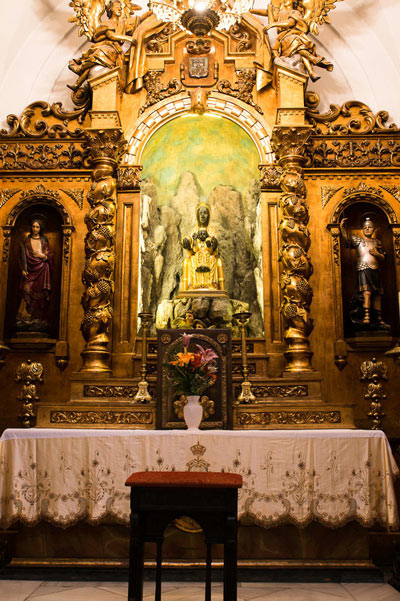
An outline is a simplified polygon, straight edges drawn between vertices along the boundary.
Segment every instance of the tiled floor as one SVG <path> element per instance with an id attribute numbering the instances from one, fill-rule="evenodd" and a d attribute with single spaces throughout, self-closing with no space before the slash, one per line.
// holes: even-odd
<path id="1" fill-rule="evenodd" d="M 340 601 L 344 600 L 369 601 L 400 601 L 400 593 L 387 584 L 347 583 L 343 584 L 325 583 L 241 583 L 238 586 L 238 601 Z M 127 584 L 118 582 L 51 582 L 2 580 L 0 584 L 0 601 L 30 601 L 34 599 L 38 601 L 121 601 L 127 599 Z M 204 585 L 200 583 L 167 582 L 163 584 L 162 601 L 204 601 Z M 144 600 L 149 601 L 154 600 L 154 583 L 146 582 L 144 586 Z M 212 591 L 212 601 L 222 601 L 222 583 L 214 583 Z"/>

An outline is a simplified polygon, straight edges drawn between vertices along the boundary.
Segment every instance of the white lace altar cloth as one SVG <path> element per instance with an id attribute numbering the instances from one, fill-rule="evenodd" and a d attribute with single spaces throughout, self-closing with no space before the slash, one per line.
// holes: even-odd
<path id="1" fill-rule="evenodd" d="M 243 487 L 239 492 L 239 520 L 267 527 L 288 523 L 304 526 L 314 520 L 326 526 L 338 527 L 353 519 L 368 527 L 378 522 L 388 529 L 397 529 L 398 519 L 393 480 L 398 470 L 385 435 L 379 431 L 352 430 L 282 431 L 201 431 L 194 433 L 179 431 L 53 430 L 41 429 L 21 430 L 5 430 L 0 440 L 0 524 L 4 529 L 16 521 L 31 525 L 43 520 L 65 527 L 84 519 L 93 524 L 106 522 L 129 524 L 129 489 L 123 485 L 133 471 L 153 470 L 158 471 L 180 470 L 229 472 L 243 475 Z"/>

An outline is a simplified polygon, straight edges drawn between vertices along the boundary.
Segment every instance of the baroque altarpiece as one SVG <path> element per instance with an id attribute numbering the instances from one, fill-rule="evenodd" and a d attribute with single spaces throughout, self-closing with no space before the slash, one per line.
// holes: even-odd
<path id="1" fill-rule="evenodd" d="M 73 110 L 39 101 L 28 106 L 20 116 L 8 116 L 8 128 L 0 131 L 0 214 L 2 258 L 0 299 L 1 427 L 17 426 L 150 429 L 183 426 L 182 414 L 162 419 L 162 387 L 157 404 L 157 341 L 174 329 L 199 329 L 205 337 L 226 328 L 232 339 L 223 410 L 219 408 L 219 426 L 237 429 L 382 427 L 383 412 L 379 398 L 366 394 L 366 382 L 389 378 L 391 388 L 384 405 L 384 429 L 391 438 L 400 436 L 396 399 L 399 386 L 395 362 L 383 353 L 398 357 L 400 252 L 400 132 L 384 110 L 376 114 L 356 99 L 322 112 L 311 82 L 333 66 L 316 52 L 312 37 L 334 3 L 326 1 L 321 14 L 308 15 L 309 6 L 273 2 L 265 28 L 255 10 L 227 28 L 189 31 L 158 20 L 152 13 L 137 17 L 134 8 L 123 2 L 99 3 L 99 14 L 91 13 L 90 47 L 70 62 Z M 181 242 L 195 230 L 202 206 L 208 207 L 209 249 L 218 242 L 218 259 L 209 258 L 220 281 L 224 273 L 223 294 L 182 294 L 193 267 L 193 240 Z M 242 311 L 252 315 L 244 329 L 233 317 Z M 70 10 L 87 34 L 77 0 Z M 142 378 L 148 382 L 148 398 L 136 397 Z M 250 385 L 251 395 L 241 395 L 243 376 Z M 243 343 L 246 351 L 245 374 L 243 368 Z"/>

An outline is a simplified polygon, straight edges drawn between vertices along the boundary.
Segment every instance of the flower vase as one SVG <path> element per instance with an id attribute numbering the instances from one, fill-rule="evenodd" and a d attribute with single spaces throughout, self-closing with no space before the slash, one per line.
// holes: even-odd
<path id="1" fill-rule="evenodd" d="M 187 426 L 188 431 L 195 431 L 199 430 L 199 426 L 202 419 L 203 413 L 203 407 L 199 403 L 200 395 L 187 395 L 187 404 L 183 408 L 184 419 Z"/>

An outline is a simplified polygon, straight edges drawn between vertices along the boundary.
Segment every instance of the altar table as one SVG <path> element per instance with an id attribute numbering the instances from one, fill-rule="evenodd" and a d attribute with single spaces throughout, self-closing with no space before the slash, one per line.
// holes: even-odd
<path id="1" fill-rule="evenodd" d="M 265 527 L 291 523 L 303 527 L 315 520 L 328 527 L 338 527 L 354 519 L 367 528 L 377 523 L 388 529 L 398 529 L 398 517 L 393 481 L 399 472 L 385 435 L 379 431 L 353 430 L 267 431 L 211 431 L 187 432 L 178 430 L 158 431 L 30 429 L 7 429 L 0 438 L 0 525 L 5 528 L 18 521 L 32 526 L 42 519 L 64 528 L 81 520 L 94 524 L 107 522 L 129 524 L 129 491 L 123 484 L 133 471 L 164 470 L 224 471 L 243 475 L 243 487 L 239 492 L 239 518 L 242 523 L 259 525 Z"/>

